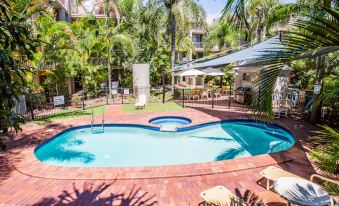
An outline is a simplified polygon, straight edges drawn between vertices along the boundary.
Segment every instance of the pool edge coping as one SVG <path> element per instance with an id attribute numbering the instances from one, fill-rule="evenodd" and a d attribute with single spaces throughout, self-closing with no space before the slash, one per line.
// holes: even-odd
<path id="1" fill-rule="evenodd" d="M 65 167 L 46 164 L 37 159 L 34 153 L 35 149 L 66 131 L 78 128 L 88 127 L 88 125 L 70 126 L 54 134 L 48 136 L 45 140 L 34 146 L 34 148 L 28 148 L 21 151 L 20 156 L 24 158 L 17 162 L 12 160 L 11 160 L 13 167 L 20 173 L 33 177 L 50 179 L 69 180 L 110 180 L 115 179 L 122 180 L 145 179 L 172 178 L 211 175 L 216 174 L 233 172 L 269 166 L 295 160 L 293 153 L 295 149 L 299 150 L 296 136 L 290 131 L 279 124 L 274 123 L 270 125 L 275 125 L 285 130 L 291 134 L 294 139 L 294 143 L 289 149 L 273 153 L 227 160 L 202 163 L 197 163 L 178 165 L 156 166 L 132 167 Z M 232 121 L 246 121 L 253 122 L 253 120 L 247 119 L 239 120 L 238 118 L 233 120 L 223 120 L 204 123 L 195 125 L 190 124 L 182 129 L 189 128 L 183 131 L 185 131 L 213 124 Z M 134 125 L 139 127 L 155 129 L 158 130 L 158 128 L 153 126 L 140 124 L 106 124 L 109 125 L 119 125 L 123 126 Z"/>

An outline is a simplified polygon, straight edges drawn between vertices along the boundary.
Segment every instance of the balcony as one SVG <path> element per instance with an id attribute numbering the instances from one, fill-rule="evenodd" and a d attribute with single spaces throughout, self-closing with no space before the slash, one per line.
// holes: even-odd
<path id="1" fill-rule="evenodd" d="M 59 9 L 63 8 L 67 13 L 69 10 L 69 4 L 68 0 L 49 0 L 49 2 L 54 8 Z"/>
<path id="2" fill-rule="evenodd" d="M 71 6 L 71 10 L 72 18 L 80 18 L 85 16 L 90 13 L 97 17 L 98 18 L 105 18 L 106 16 L 105 8 L 101 5 L 91 5 L 79 6 L 74 4 Z M 117 15 L 113 12 L 115 11 L 111 11 L 110 14 L 111 17 L 116 18 Z"/>
<path id="3" fill-rule="evenodd" d="M 198 49 L 203 49 L 204 47 L 203 42 L 193 42 L 193 49 L 197 50 Z"/>

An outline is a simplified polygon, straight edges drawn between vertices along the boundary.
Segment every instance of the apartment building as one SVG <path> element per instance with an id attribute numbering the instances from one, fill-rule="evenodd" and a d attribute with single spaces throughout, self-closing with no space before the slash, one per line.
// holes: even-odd
<path id="1" fill-rule="evenodd" d="M 56 20 L 61 21 L 71 21 L 71 17 L 70 8 L 69 0 L 49 0 L 49 4 L 52 8 L 54 12 Z"/>
<path id="2" fill-rule="evenodd" d="M 98 18 L 105 18 L 106 16 L 105 4 L 105 0 L 83 0 L 81 4 L 76 4 L 76 0 L 49 0 L 49 3 L 52 7 L 54 11 L 56 19 L 60 21 L 70 21 L 68 22 L 74 21 L 80 18 L 84 17 L 89 14 L 92 14 Z M 120 16 L 116 6 L 113 0 L 111 0 L 110 3 L 110 13 L 109 15 L 113 18 L 117 19 L 118 22 L 120 22 Z"/>
<path id="3" fill-rule="evenodd" d="M 205 51 L 204 43 L 204 39 L 206 35 L 206 31 L 205 29 L 198 26 L 193 26 L 193 29 L 190 30 L 189 36 L 192 40 L 192 46 L 190 50 L 186 52 L 181 51 L 177 51 L 177 63 L 189 61 L 197 59 L 204 57 L 204 49 Z M 210 52 L 212 53 L 216 53 L 220 52 L 220 50 L 218 46 L 214 46 Z"/>

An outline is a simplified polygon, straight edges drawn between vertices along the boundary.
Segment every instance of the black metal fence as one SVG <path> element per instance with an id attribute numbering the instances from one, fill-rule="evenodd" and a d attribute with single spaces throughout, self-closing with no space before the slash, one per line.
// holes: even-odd
<path id="1" fill-rule="evenodd" d="M 148 102 L 152 103 L 169 101 L 173 99 L 170 93 L 170 88 L 157 87 L 159 88 L 142 87 L 138 88 L 112 88 L 110 94 L 108 88 L 101 89 L 95 96 L 93 93 L 80 91 L 73 94 L 59 94 L 56 96 L 48 96 L 48 94 L 40 93 L 30 93 L 26 95 L 21 95 L 21 98 L 17 102 L 17 106 L 13 109 L 15 112 L 24 116 L 26 120 L 36 120 L 58 115 L 69 113 L 75 113 L 87 109 L 105 105 L 124 104 L 134 104 L 139 93 L 146 93 L 148 97 Z"/>
<path id="2" fill-rule="evenodd" d="M 175 88 L 174 93 L 174 101 L 180 105 L 184 107 L 209 108 L 211 109 L 218 108 L 230 109 L 232 107 L 246 107 L 246 104 L 241 104 L 240 102 L 236 102 L 234 96 L 235 98 L 235 93 L 227 87 L 222 88 L 196 88 L 192 89 L 188 88 Z"/>
<path id="3" fill-rule="evenodd" d="M 46 94 L 31 93 L 26 95 L 21 95 L 14 110 L 15 112 L 24 116 L 26 120 L 37 120 L 53 116 L 80 112 L 87 109 L 105 105 L 124 104 L 134 104 L 137 100 L 138 95 L 142 93 L 148 96 L 147 103 L 162 103 L 170 101 L 175 102 L 183 107 L 187 107 L 213 109 L 250 108 L 248 105 L 255 104 L 255 98 L 252 98 L 254 94 L 248 94 L 244 92 L 233 91 L 231 87 L 225 87 L 221 88 L 175 88 L 173 95 L 170 87 L 154 87 L 124 88 L 113 88 L 110 93 L 108 88 L 104 88 L 95 95 L 91 93 L 80 91 L 74 94 L 58 94 L 58 96 L 49 96 Z M 292 91 L 283 92 L 275 92 L 273 95 L 273 107 L 287 106 L 291 114 L 299 115 L 307 119 L 311 111 L 313 100 L 313 93 L 309 91 L 304 92 Z M 339 106 L 339 102 L 336 102 L 335 105 L 323 105 L 322 118 L 327 119 L 338 120 Z"/>

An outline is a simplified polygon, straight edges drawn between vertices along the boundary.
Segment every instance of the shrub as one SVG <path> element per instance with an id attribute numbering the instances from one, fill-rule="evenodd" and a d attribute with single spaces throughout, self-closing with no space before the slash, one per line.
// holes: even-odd
<path id="1" fill-rule="evenodd" d="M 77 95 L 76 95 L 72 97 L 71 101 L 73 106 L 79 106 L 81 103 L 81 97 Z"/>

